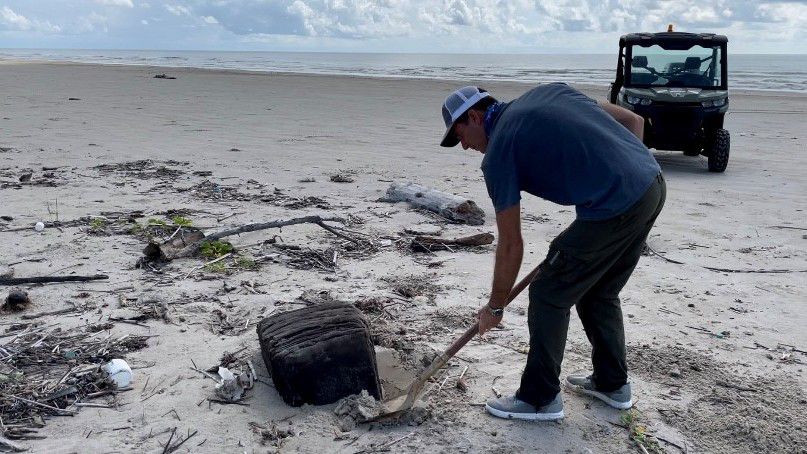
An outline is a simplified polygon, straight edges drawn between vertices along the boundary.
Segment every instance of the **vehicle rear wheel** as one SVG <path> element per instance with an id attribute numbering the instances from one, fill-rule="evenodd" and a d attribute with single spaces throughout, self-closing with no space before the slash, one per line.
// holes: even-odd
<path id="1" fill-rule="evenodd" d="M 708 170 L 711 172 L 724 172 L 728 165 L 730 150 L 730 132 L 722 128 L 717 130 L 707 138 L 707 143 L 704 149 L 704 153 L 708 158 Z"/>

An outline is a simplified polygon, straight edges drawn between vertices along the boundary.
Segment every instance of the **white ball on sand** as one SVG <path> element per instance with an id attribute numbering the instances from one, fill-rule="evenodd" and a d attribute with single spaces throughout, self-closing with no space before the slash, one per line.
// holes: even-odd
<path id="1" fill-rule="evenodd" d="M 123 388 L 129 386 L 133 378 L 133 373 L 129 365 L 125 360 L 116 358 L 111 360 L 103 366 L 103 370 L 107 373 L 110 379 L 116 384 L 118 388 Z"/>
<path id="2" fill-rule="evenodd" d="M 37 222 L 35 225 L 35 230 L 38 232 L 40 232 L 44 230 L 45 226 L 43 222 Z"/>

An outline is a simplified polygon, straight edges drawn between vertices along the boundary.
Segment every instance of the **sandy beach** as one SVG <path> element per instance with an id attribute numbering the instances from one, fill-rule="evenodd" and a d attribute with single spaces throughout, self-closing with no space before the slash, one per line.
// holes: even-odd
<path id="1" fill-rule="evenodd" d="M 589 453 L 640 452 L 620 411 L 564 391 L 566 419 L 559 423 L 529 423 L 494 419 L 482 407 L 495 392 L 512 393 L 517 387 L 528 344 L 525 292 L 507 310 L 502 328 L 472 342 L 437 376 L 424 400 L 428 417 L 402 424 L 364 424 L 347 431 L 330 406 L 289 408 L 278 395 L 261 359 L 254 325 L 263 317 L 327 300 L 385 302 L 366 311 L 378 348 L 386 390 L 397 387 L 474 322 L 475 310 L 487 301 L 495 245 L 425 254 L 411 252 L 406 229 L 436 232 L 449 238 L 497 230 L 480 169 L 480 153 L 438 147 L 443 128 L 438 107 L 457 82 L 70 64 L 2 62 L 0 82 L 4 94 L 0 119 L 0 271 L 12 269 L 14 277 L 105 273 L 109 280 L 24 286 L 33 302 L 24 312 L 2 314 L 0 347 L 8 349 L 24 330 L 60 337 L 54 329 L 103 337 L 148 336 L 145 347 L 124 354 L 134 371 L 132 390 L 91 400 L 105 407 L 78 407 L 74 416 L 46 417 L 36 440 L 15 440 L 33 452 L 163 452 L 167 440 L 191 437 L 174 452 L 512 452 Z M 669 190 L 666 206 L 648 240 L 651 253 L 643 258 L 622 294 L 637 419 L 661 450 L 671 453 L 805 452 L 807 441 L 807 154 L 807 94 L 732 90 L 726 128 L 732 133 L 731 159 L 725 174 L 709 174 L 705 158 L 656 150 Z M 252 223 L 316 215 L 342 217 L 362 248 L 309 223 L 230 237 L 237 253 L 204 268 L 205 258 L 180 259 L 155 267 L 138 267 L 150 225 L 169 237 L 177 215 L 208 233 Z M 488 213 L 483 226 L 455 225 L 433 214 L 379 200 L 393 181 L 411 181 L 472 199 Z M 574 219 L 574 210 L 525 195 L 522 202 L 525 254 L 522 275 L 541 261 L 551 240 Z M 251 359 L 259 378 L 240 405 L 211 402 L 215 382 L 198 371 L 218 366 L 224 353 L 234 353 L 236 369 Z M 562 376 L 589 368 L 590 346 L 573 310 Z M 339 259 L 321 266 L 276 244 L 294 245 L 338 255 Z M 530 88 L 524 83 L 478 83 L 508 101 Z M 57 383 L 76 363 L 52 367 L 48 379 Z M 577 87 L 595 99 L 605 99 L 606 87 Z M 136 318 L 155 300 L 160 316 Z M 39 220 L 49 225 L 40 233 L 33 228 Z M 111 321 L 91 334 L 87 328 Z M 154 79 L 161 72 L 177 79 Z M 460 375 L 468 390 L 456 386 Z"/>

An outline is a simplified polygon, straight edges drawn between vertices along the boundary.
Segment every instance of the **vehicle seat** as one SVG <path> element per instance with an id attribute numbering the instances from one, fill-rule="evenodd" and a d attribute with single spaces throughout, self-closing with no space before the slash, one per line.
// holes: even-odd
<path id="1" fill-rule="evenodd" d="M 698 57 L 687 57 L 684 64 L 684 71 L 691 73 L 696 73 L 700 74 L 701 59 Z"/>
<path id="2" fill-rule="evenodd" d="M 637 68 L 646 68 L 648 65 L 648 60 L 647 56 L 636 56 L 632 57 L 632 67 Z"/>

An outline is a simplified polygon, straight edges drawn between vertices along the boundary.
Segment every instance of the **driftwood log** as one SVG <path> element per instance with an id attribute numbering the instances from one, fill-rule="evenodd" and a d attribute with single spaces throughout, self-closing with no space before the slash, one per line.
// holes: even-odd
<path id="1" fill-rule="evenodd" d="M 18 444 L 13 441 L 6 438 L 0 435 L 0 447 L 2 447 L 3 451 L 8 452 L 23 452 L 28 451 L 28 448 Z"/>
<path id="2" fill-rule="evenodd" d="M 418 208 L 422 208 L 436 213 L 452 221 L 472 225 L 480 225 L 484 224 L 485 213 L 475 202 L 459 196 L 439 191 L 436 189 L 409 182 L 397 183 L 392 184 L 386 193 L 385 201 L 392 202 L 406 201 Z"/>
<path id="3" fill-rule="evenodd" d="M 494 235 L 489 233 L 483 233 L 474 235 L 452 239 L 443 238 L 428 236 L 416 236 L 411 243 L 411 250 L 418 252 L 430 252 L 442 250 L 450 250 L 451 246 L 466 247 L 471 247 L 491 244 L 494 240 Z"/>
<path id="4" fill-rule="evenodd" d="M 71 276 L 40 276 L 32 277 L 10 278 L 0 278 L 0 285 L 16 285 L 32 283 L 44 283 L 67 282 L 85 282 L 95 280 L 101 280 L 108 279 L 109 276 L 101 274 L 89 276 L 69 275 Z"/>
<path id="5" fill-rule="evenodd" d="M 175 238 L 161 244 L 151 243 L 143 250 L 145 256 L 152 259 L 158 258 L 168 260 L 193 256 L 198 252 L 204 242 L 214 241 L 234 235 L 273 228 L 279 228 L 292 225 L 307 223 L 313 223 L 339 236 L 343 236 L 323 223 L 327 222 L 343 222 L 343 218 L 335 217 L 307 216 L 293 219 L 249 224 L 215 233 L 205 236 L 199 232 L 190 241 L 186 238 L 178 242 Z"/>

